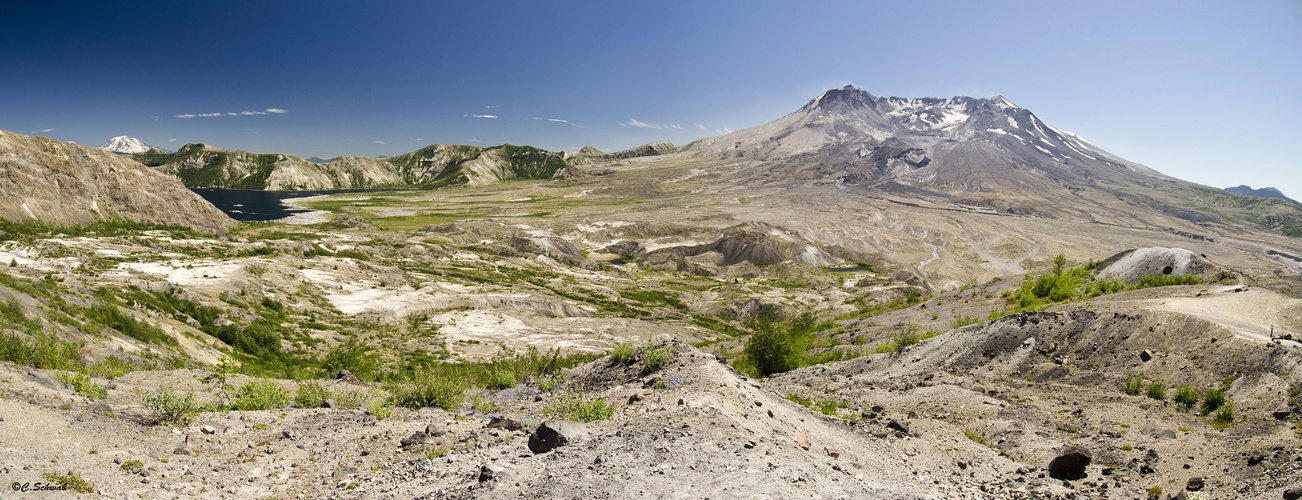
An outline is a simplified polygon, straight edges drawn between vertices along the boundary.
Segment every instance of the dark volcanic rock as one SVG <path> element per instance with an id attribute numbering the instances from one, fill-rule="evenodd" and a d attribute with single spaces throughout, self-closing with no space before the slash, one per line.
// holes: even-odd
<path id="1" fill-rule="evenodd" d="M 1049 463 L 1049 472 L 1053 475 L 1073 476 L 1083 474 L 1086 468 L 1092 460 L 1092 453 L 1087 449 L 1073 444 L 1062 449 L 1056 457 Z"/>
<path id="2" fill-rule="evenodd" d="M 545 421 L 530 435 L 528 443 L 529 449 L 536 454 L 548 452 L 558 447 L 565 446 L 587 436 L 587 428 L 585 424 L 577 422 L 559 421 Z"/>

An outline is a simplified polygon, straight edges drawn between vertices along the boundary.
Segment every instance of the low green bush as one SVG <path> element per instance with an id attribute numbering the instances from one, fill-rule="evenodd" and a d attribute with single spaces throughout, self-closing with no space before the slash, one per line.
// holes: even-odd
<path id="1" fill-rule="evenodd" d="M 77 394 L 97 399 L 102 399 L 107 397 L 107 389 L 103 386 L 94 383 L 90 377 L 85 374 L 66 371 L 60 371 L 57 376 L 61 383 L 72 386 Z"/>
<path id="2" fill-rule="evenodd" d="M 652 373 L 661 370 L 672 360 L 674 352 L 672 345 L 667 344 L 653 347 L 649 345 L 643 349 L 643 373 Z"/>
<path id="3" fill-rule="evenodd" d="M 558 395 L 547 407 L 547 412 L 558 419 L 582 422 L 591 422 L 610 418 L 614 413 L 614 407 L 607 404 L 605 400 L 599 399 L 591 401 L 586 401 L 576 394 L 567 393 Z"/>
<path id="4" fill-rule="evenodd" d="M 408 408 L 419 408 L 438 407 L 447 410 L 455 410 L 459 408 L 464 399 L 465 386 L 460 379 L 444 375 L 427 369 L 416 369 L 406 382 L 397 384 L 392 390 L 394 404 Z"/>
<path id="5" fill-rule="evenodd" d="M 175 393 L 169 386 L 163 386 L 156 392 L 145 395 L 144 400 L 146 407 L 150 410 L 153 422 L 157 424 L 180 425 L 187 425 L 194 416 L 198 414 L 201 408 L 193 392 Z"/>
<path id="6" fill-rule="evenodd" d="M 1131 375 L 1126 378 L 1124 392 L 1128 395 L 1133 395 L 1131 396 L 1139 395 L 1143 387 L 1143 378 L 1137 375 Z"/>
<path id="7" fill-rule="evenodd" d="M 636 350 L 631 343 L 619 343 L 610 351 L 610 356 L 613 363 L 624 365 L 632 364 L 636 358 Z"/>
<path id="8" fill-rule="evenodd" d="M 1174 396 L 1173 401 L 1187 407 L 1191 407 L 1197 403 L 1199 399 L 1199 392 L 1200 391 L 1186 384 L 1178 387 Z"/>
<path id="9" fill-rule="evenodd" d="M 1203 402 L 1200 414 L 1207 415 L 1217 410 L 1226 403 L 1226 392 L 1224 388 L 1213 388 L 1205 391 L 1203 395 Z"/>
<path id="10" fill-rule="evenodd" d="M 1152 399 L 1159 400 L 1165 400 L 1167 388 L 1164 382 L 1160 380 L 1153 380 L 1146 389 L 1146 396 Z"/>
<path id="11" fill-rule="evenodd" d="M 248 381 L 235 392 L 229 409 L 245 411 L 257 411 L 282 408 L 288 404 L 289 398 L 285 391 L 277 383 L 267 380 L 261 381 Z"/>
<path id="12" fill-rule="evenodd" d="M 318 408 L 324 401 L 333 397 L 332 391 L 322 381 L 308 380 L 298 382 L 293 401 L 301 408 Z"/>

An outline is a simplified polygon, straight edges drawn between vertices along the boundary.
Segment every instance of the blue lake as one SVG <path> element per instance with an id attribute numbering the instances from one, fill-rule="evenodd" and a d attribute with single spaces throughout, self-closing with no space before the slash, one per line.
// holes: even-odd
<path id="1" fill-rule="evenodd" d="M 372 189 L 362 190 L 300 191 L 270 191 L 236 190 L 205 188 L 193 188 L 192 191 L 205 199 L 234 219 L 242 221 L 266 221 L 279 219 L 310 210 L 296 209 L 287 204 L 285 200 L 321 195 L 332 194 L 389 191 Z"/>

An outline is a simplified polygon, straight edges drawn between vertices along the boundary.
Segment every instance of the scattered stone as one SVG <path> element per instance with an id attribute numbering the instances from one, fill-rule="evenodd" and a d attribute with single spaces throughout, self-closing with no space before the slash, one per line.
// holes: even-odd
<path id="1" fill-rule="evenodd" d="M 1250 467 L 1254 466 L 1266 460 L 1267 454 L 1263 451 L 1260 451 L 1249 454 L 1247 461 L 1247 466 Z"/>
<path id="2" fill-rule="evenodd" d="M 1154 438 L 1165 439 L 1174 439 L 1178 436 L 1175 431 L 1171 429 L 1164 429 L 1154 433 Z"/>
<path id="3" fill-rule="evenodd" d="M 1157 450 L 1149 448 L 1145 455 L 1145 461 L 1150 463 L 1157 462 L 1160 460 Z"/>
<path id="4" fill-rule="evenodd" d="M 175 455 L 191 455 L 191 452 L 187 450 L 184 446 L 180 446 L 176 448 L 171 452 Z"/>
<path id="5" fill-rule="evenodd" d="M 505 467 L 494 463 L 483 464 L 480 470 L 478 481 L 483 482 L 494 480 L 502 477 L 507 470 Z"/>
<path id="6" fill-rule="evenodd" d="M 423 444 L 427 441 L 428 435 L 423 431 L 415 431 L 410 437 L 404 438 L 400 441 L 401 446 L 408 447 Z"/>
<path id="7" fill-rule="evenodd" d="M 524 426 L 520 421 L 504 417 L 493 416 L 485 428 L 496 429 L 503 429 L 511 431 L 516 431 L 523 430 Z M 427 434 L 429 434 L 428 429 L 427 430 Z"/>
<path id="8" fill-rule="evenodd" d="M 792 439 L 795 441 L 798 446 L 807 451 L 812 447 L 809 441 L 807 434 L 803 432 L 797 432 L 792 435 Z"/>
<path id="9" fill-rule="evenodd" d="M 827 455 L 833 458 L 839 458 L 840 452 L 836 448 L 829 446 L 824 446 L 824 450 Z"/>
<path id="10" fill-rule="evenodd" d="M 343 381 L 341 382 L 357 385 L 367 385 L 367 383 L 354 375 L 348 370 L 342 370 L 334 376 L 334 380 Z"/>
<path id="11" fill-rule="evenodd" d="M 962 470 L 966 470 L 968 467 L 968 463 L 964 461 L 960 460 L 955 464 Z"/>
<path id="12" fill-rule="evenodd" d="M 1298 500 L 1302 499 L 1302 483 L 1295 483 L 1295 484 L 1284 490 L 1281 497 L 1285 500 Z"/>
<path id="13" fill-rule="evenodd" d="M 1153 358 L 1153 354 L 1150 350 L 1146 349 L 1140 352 L 1140 357 L 1141 361 L 1147 362 Z"/>
<path id="14" fill-rule="evenodd" d="M 209 422 L 205 424 L 199 429 L 205 434 L 223 434 L 227 432 L 228 426 L 219 423 L 213 422 Z"/>
<path id="15" fill-rule="evenodd" d="M 1083 447 L 1075 445 L 1070 445 L 1063 448 L 1053 460 L 1049 463 L 1049 471 L 1050 475 L 1076 476 L 1084 473 L 1087 467 L 1092 460 L 1092 455 L 1090 451 Z"/>
<path id="16" fill-rule="evenodd" d="M 325 399 L 319 406 L 319 408 L 330 409 L 336 407 L 336 402 L 332 399 Z"/>
<path id="17" fill-rule="evenodd" d="M 588 433 L 586 425 L 580 422 L 558 421 L 544 421 L 530 436 L 528 442 L 528 448 L 535 454 L 545 453 L 559 447 L 565 446 L 586 437 Z"/>
<path id="18" fill-rule="evenodd" d="M 907 423 L 892 419 L 886 426 L 887 430 L 888 429 L 907 434 L 909 431 L 909 427 Z"/>
<path id="19" fill-rule="evenodd" d="M 1193 477 L 1188 480 L 1185 489 L 1189 491 L 1195 492 L 1199 491 L 1203 489 L 1205 485 L 1203 477 Z"/>
<path id="20" fill-rule="evenodd" d="M 283 430 L 281 437 L 282 439 L 297 440 L 299 439 L 299 435 L 294 432 L 290 430 Z"/>
<path id="21" fill-rule="evenodd" d="M 425 432 L 426 436 L 430 438 L 434 438 L 441 437 L 447 434 L 446 430 L 432 423 L 427 425 Z"/>
<path id="22" fill-rule="evenodd" d="M 356 467 L 344 465 L 339 465 L 332 474 L 332 478 L 341 480 L 347 478 L 352 475 L 356 474 L 358 472 L 358 468 Z"/>
<path id="23" fill-rule="evenodd" d="M 1280 410 L 1272 412 L 1272 417 L 1276 420 L 1282 421 L 1287 419 L 1294 413 L 1290 410 Z"/>

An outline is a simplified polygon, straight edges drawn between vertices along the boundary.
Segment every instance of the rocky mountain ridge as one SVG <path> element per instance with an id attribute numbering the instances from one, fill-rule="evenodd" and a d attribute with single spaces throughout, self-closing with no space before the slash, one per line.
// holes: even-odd
<path id="1" fill-rule="evenodd" d="M 1287 197 L 1284 193 L 1273 187 L 1267 187 L 1254 189 L 1246 185 L 1241 185 L 1235 187 L 1225 188 L 1226 191 L 1237 194 L 1242 195 L 1254 196 L 1280 199 L 1295 203 L 1299 203 L 1297 201 Z"/>
<path id="2" fill-rule="evenodd" d="M 137 222 L 189 227 L 204 233 L 224 233 L 235 225 L 235 221 L 189 190 L 175 179 L 149 169 L 129 158 L 96 148 L 89 148 L 45 138 L 0 131 L 0 191 L 0 216 L 11 221 L 35 220 L 58 226 L 82 225 L 93 222 L 125 219 Z"/>
<path id="3" fill-rule="evenodd" d="M 133 155 L 136 160 L 179 178 L 189 187 L 267 190 L 280 191 L 349 189 L 387 187 L 439 187 L 451 185 L 479 186 L 513 179 L 549 179 L 571 173 L 561 155 L 533 147 L 507 144 L 490 148 L 456 145 L 432 145 L 406 154 L 383 158 L 340 156 L 324 162 L 307 161 L 295 155 L 227 150 L 204 144 L 187 144 L 173 154 L 150 152 Z"/>

